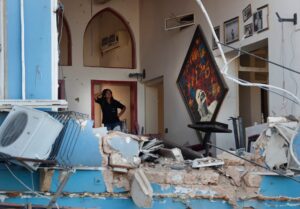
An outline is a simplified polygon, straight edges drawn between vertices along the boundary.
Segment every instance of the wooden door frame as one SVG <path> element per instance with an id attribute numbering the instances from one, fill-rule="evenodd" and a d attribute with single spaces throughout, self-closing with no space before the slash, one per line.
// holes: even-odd
<path id="1" fill-rule="evenodd" d="M 137 82 L 135 81 L 118 81 L 98 80 L 91 80 L 91 114 L 92 120 L 95 120 L 95 112 L 94 108 L 95 108 L 94 96 L 95 92 L 94 91 L 94 87 L 95 85 L 108 84 L 117 85 L 119 84 L 124 85 L 125 84 L 129 86 L 130 88 L 130 107 L 126 107 L 127 109 L 130 108 L 131 126 L 131 132 L 136 132 L 138 127 L 137 126 Z"/>

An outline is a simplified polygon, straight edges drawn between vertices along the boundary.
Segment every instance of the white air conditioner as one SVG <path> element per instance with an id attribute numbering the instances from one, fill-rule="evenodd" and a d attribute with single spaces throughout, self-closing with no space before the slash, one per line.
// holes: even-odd
<path id="1" fill-rule="evenodd" d="M 108 2 L 109 1 L 111 0 L 94 0 L 95 4 L 104 4 Z"/>
<path id="2" fill-rule="evenodd" d="M 175 16 L 168 18 L 165 19 L 165 29 L 166 31 L 176 29 L 182 29 L 195 24 L 194 19 L 194 14 L 192 13 L 188 14 L 187 14 Z"/>
<path id="3" fill-rule="evenodd" d="M 43 160 L 48 158 L 50 154 L 52 146 L 63 127 L 63 125 L 45 112 L 34 109 L 18 106 L 14 106 L 4 121 L 0 128 L 0 153 L 14 157 L 19 157 Z M 27 166 L 34 170 L 38 168 L 39 164 L 32 162 L 24 162 Z"/>

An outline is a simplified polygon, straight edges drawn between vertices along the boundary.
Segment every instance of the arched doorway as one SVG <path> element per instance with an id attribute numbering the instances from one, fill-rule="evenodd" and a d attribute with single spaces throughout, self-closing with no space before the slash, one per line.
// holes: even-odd
<path id="1" fill-rule="evenodd" d="M 116 12 L 108 7 L 94 15 L 90 21 L 87 26 L 84 34 L 83 51 L 83 60 L 84 66 L 93 67 L 116 68 L 135 69 L 135 47 L 133 35 L 126 21 Z"/>

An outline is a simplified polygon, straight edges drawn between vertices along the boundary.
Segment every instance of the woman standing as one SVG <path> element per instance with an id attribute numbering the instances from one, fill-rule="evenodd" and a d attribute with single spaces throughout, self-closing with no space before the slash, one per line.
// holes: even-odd
<path id="1" fill-rule="evenodd" d="M 125 112 L 126 108 L 123 104 L 113 98 L 112 91 L 109 89 L 105 89 L 100 93 L 95 94 L 94 98 L 96 103 L 100 104 L 102 111 L 102 122 L 104 125 L 108 130 L 112 130 L 119 125 L 122 130 L 122 124 L 120 120 L 121 115 Z M 122 109 L 121 110 L 118 114 L 118 109 Z"/>

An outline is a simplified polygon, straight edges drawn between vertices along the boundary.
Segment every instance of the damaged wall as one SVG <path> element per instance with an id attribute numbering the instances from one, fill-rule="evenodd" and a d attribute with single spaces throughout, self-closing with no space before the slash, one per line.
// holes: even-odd
<path id="1" fill-rule="evenodd" d="M 165 98 L 164 111 L 165 117 L 164 126 L 168 129 L 168 133 L 164 135 L 167 139 L 175 141 L 182 144 L 195 144 L 199 142 L 195 131 L 186 126 L 192 122 L 176 85 L 176 81 L 195 30 L 195 26 L 189 27 L 183 30 L 164 31 L 164 18 L 170 17 L 175 14 L 185 14 L 195 12 L 195 19 L 196 23 L 201 25 L 205 33 L 210 35 L 206 25 L 202 23 L 204 18 L 198 8 L 196 2 L 192 0 L 186 1 L 178 0 L 148 1 L 142 0 L 141 5 L 141 66 L 147 70 L 147 78 L 152 79 L 160 76 L 164 76 L 164 92 Z M 227 119 L 238 114 L 238 107 L 237 100 L 238 92 L 232 83 L 226 82 L 229 87 L 229 91 L 220 111 L 217 121 L 228 123 Z M 217 134 L 217 139 L 221 138 L 220 144 L 229 148 L 234 146 L 233 138 L 233 134 Z M 237 62 L 232 62 L 230 70 L 233 74 L 236 74 Z M 221 63 L 219 58 L 216 63 Z M 214 4 L 209 2 L 210 6 Z"/>
<path id="2" fill-rule="evenodd" d="M 60 67 L 60 79 L 65 78 L 67 99 L 69 103 L 69 109 L 72 110 L 82 112 L 91 115 L 91 80 L 103 80 L 126 81 L 135 81 L 137 80 L 128 78 L 128 73 L 140 72 L 140 42 L 139 19 L 139 0 L 110 1 L 104 4 L 94 4 L 91 9 L 91 1 L 81 0 L 63 0 L 62 3 L 64 4 L 66 21 L 68 21 L 72 38 L 72 59 L 73 61 L 72 66 L 64 66 Z M 128 24 L 133 33 L 133 38 L 135 42 L 135 51 L 136 69 L 118 69 L 95 67 L 84 67 L 83 60 L 83 38 L 86 27 L 92 16 L 107 7 L 111 8 L 121 15 Z M 140 126 L 144 126 L 144 91 L 142 85 L 138 82 L 138 104 L 136 104 L 138 108 L 138 122 Z M 80 100 L 75 101 L 76 97 Z"/>
<path id="3" fill-rule="evenodd" d="M 191 13 L 195 13 L 195 20 L 196 24 L 200 24 L 206 36 L 208 42 L 210 45 L 212 36 L 202 12 L 194 0 L 182 1 L 184 0 L 173 0 L 151 1 L 141 0 L 141 66 L 147 70 L 147 79 L 152 79 L 160 76 L 164 76 L 165 106 L 165 126 L 170 131 L 166 135 L 167 139 L 174 140 L 179 143 L 188 143 L 192 144 L 197 142 L 197 137 L 194 131 L 186 127 L 191 121 L 185 106 L 176 85 L 176 80 L 178 76 L 195 30 L 195 26 L 189 27 L 183 30 L 164 31 L 164 19 L 177 15 Z M 230 0 L 226 0 L 226 4 L 220 0 L 203 0 L 204 4 L 210 16 L 214 26 L 221 25 L 221 42 L 224 38 L 223 29 L 223 22 L 239 15 L 240 36 L 240 40 L 243 35 L 244 22 L 243 24 L 242 10 L 250 3 L 254 13 L 257 8 L 269 3 L 269 30 L 259 33 L 254 33 L 254 35 L 241 41 L 230 44 L 234 47 L 245 46 L 263 40 L 267 38 L 269 47 L 269 59 L 295 69 L 300 66 L 300 60 L 295 59 L 300 52 L 300 48 L 292 47 L 300 44 L 300 36 L 297 36 L 296 30 L 300 26 L 295 27 L 290 23 L 284 23 L 283 27 L 285 43 L 281 44 L 281 25 L 278 21 L 275 14 L 277 10 L 282 17 L 292 17 L 294 12 L 300 12 L 300 3 L 296 0 L 283 1 L 277 0 L 273 1 L 261 0 L 246 1 Z M 227 119 L 231 116 L 239 116 L 239 104 L 238 87 L 236 84 L 226 80 L 229 91 L 220 110 L 217 120 L 221 122 L 228 123 Z M 282 69 L 269 65 L 269 80 L 270 84 L 282 87 L 282 78 L 285 77 L 285 87 L 295 93 L 296 89 L 300 85 L 298 76 L 287 71 L 283 77 Z M 285 101 L 282 105 L 282 98 L 270 93 L 269 100 L 270 102 L 269 107 L 270 115 L 277 115 L 293 113 L 299 112 L 299 107 L 295 106 L 293 110 L 289 102 Z M 227 148 L 234 147 L 233 134 L 217 134 L 217 145 Z M 232 74 L 236 76 L 239 68 L 239 63 L 237 61 L 232 63 L 229 69 Z M 224 65 L 223 64 L 217 49 L 214 53 L 220 68 Z M 227 53 L 228 58 L 233 56 L 229 49 L 224 48 Z M 298 81 L 298 86 L 294 83 Z M 232 127 L 229 121 L 230 129 Z"/>
<path id="4" fill-rule="evenodd" d="M 57 45 L 56 38 L 57 33 L 53 33 L 56 25 L 55 20 L 56 15 L 52 11 L 56 1 L 43 0 L 39 1 L 27 0 L 24 3 L 24 38 L 25 52 L 26 84 L 26 99 L 53 99 L 57 93 L 57 81 L 56 74 L 57 66 L 55 65 L 56 55 L 53 46 Z M 10 0 L 6 2 L 6 46 L 7 50 L 6 65 L 7 71 L 6 88 L 7 86 L 5 98 L 8 99 L 22 99 L 22 81 L 21 38 L 20 4 L 20 1 L 16 0 Z"/>

